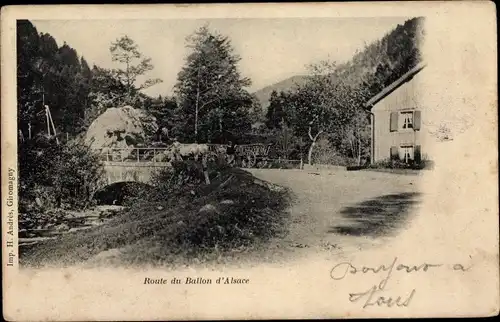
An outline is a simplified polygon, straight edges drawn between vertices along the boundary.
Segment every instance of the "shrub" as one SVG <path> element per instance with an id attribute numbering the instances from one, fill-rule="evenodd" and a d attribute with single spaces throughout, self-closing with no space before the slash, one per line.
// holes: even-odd
<path id="1" fill-rule="evenodd" d="M 385 160 L 379 161 L 370 165 L 369 167 L 375 169 L 413 169 L 417 170 L 428 169 L 432 169 L 434 165 L 434 161 L 423 159 L 419 162 L 416 162 L 412 160 L 408 163 L 398 159 L 387 159 Z"/>
<path id="2" fill-rule="evenodd" d="M 300 162 L 291 162 L 287 160 L 278 161 L 274 160 L 273 160 L 266 165 L 265 168 L 274 169 L 299 169 L 300 167 Z"/>
<path id="3" fill-rule="evenodd" d="M 112 219 L 104 225 L 61 236 L 57 239 L 42 242 L 31 248 L 23 248 L 20 265 L 39 267 L 46 265 L 72 265 L 94 259 L 97 254 L 110 249 L 121 248 L 118 263 L 126 265 L 171 265 L 207 262 L 212 260 L 225 261 L 232 257 L 239 258 L 243 253 L 261 249 L 270 238 L 286 234 L 288 212 L 284 211 L 289 202 L 287 190 L 279 189 L 258 180 L 249 173 L 236 168 L 229 168 L 213 179 L 210 185 L 200 185 L 196 191 L 197 197 L 192 199 L 190 191 L 185 191 L 168 200 L 153 202 L 137 203 Z M 231 203 L 223 202 L 231 199 Z"/>
<path id="4" fill-rule="evenodd" d="M 340 153 L 335 149 L 327 138 L 320 138 L 317 142 L 314 148 L 312 156 L 314 164 L 323 164 L 343 166 L 351 165 L 357 163 L 355 159 L 351 158 Z"/>
<path id="5" fill-rule="evenodd" d="M 176 161 L 171 162 L 172 167 L 166 167 L 153 174 L 151 182 L 156 189 L 146 198 L 152 200 L 163 200 L 174 194 L 197 187 L 205 183 L 205 178 L 203 170 L 203 166 L 201 160 L 189 159 L 188 160 Z M 223 158 L 214 158 L 216 159 L 209 160 L 207 165 L 209 178 L 212 179 L 220 174 L 223 170 L 228 168 L 228 167 Z"/>
<path id="6" fill-rule="evenodd" d="M 60 188 L 60 198 L 71 206 L 80 208 L 88 206 L 99 186 L 103 177 L 103 167 L 97 154 L 79 140 L 74 140 L 64 144 L 54 175 L 54 180 L 55 186 Z"/>
<path id="7" fill-rule="evenodd" d="M 20 190 L 21 212 L 34 207 L 50 208 L 55 207 L 83 208 L 89 205 L 102 179 L 103 167 L 99 160 L 99 156 L 79 140 L 73 140 L 60 144 L 49 138 L 39 136 L 33 140 L 20 144 L 19 151 Z"/>
<path id="8" fill-rule="evenodd" d="M 348 171 L 355 171 L 365 169 L 368 167 L 366 166 L 347 166 L 346 169 Z"/>

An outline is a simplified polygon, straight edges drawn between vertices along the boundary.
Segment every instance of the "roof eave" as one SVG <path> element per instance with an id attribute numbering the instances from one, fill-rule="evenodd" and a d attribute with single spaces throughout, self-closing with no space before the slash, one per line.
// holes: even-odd
<path id="1" fill-rule="evenodd" d="M 364 104 L 364 108 L 369 110 L 377 103 L 382 99 L 391 93 L 403 84 L 410 80 L 427 65 L 425 62 L 421 62 L 409 71 L 403 75 L 398 79 L 392 83 L 370 99 Z"/>

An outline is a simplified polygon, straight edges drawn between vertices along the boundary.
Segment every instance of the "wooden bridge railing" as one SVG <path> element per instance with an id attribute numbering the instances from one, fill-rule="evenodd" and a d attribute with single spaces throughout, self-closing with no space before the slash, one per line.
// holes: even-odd
<path id="1" fill-rule="evenodd" d="M 170 149 L 166 148 L 107 148 L 98 151 L 101 156 L 101 161 L 116 162 L 165 162 L 156 156 L 165 156 Z"/>
<path id="2" fill-rule="evenodd" d="M 127 162 L 136 163 L 145 162 L 162 163 L 169 162 L 174 156 L 174 151 L 173 147 L 164 148 L 158 147 L 143 147 L 139 148 L 104 148 L 97 151 L 101 157 L 101 161 L 126 163 Z M 279 163 L 297 164 L 302 168 L 303 164 L 303 160 L 290 160 L 279 158 L 277 159 L 269 158 L 270 145 L 256 144 L 250 144 L 246 145 L 240 145 L 236 146 L 236 152 L 240 160 L 243 160 L 244 167 L 265 167 L 272 163 Z M 192 151 L 195 153 L 218 155 L 225 153 L 227 145 L 211 144 L 203 145 L 208 148 Z M 186 151 L 177 151 L 181 156 L 185 157 Z M 178 148 L 182 149 L 185 145 L 180 145 Z"/>

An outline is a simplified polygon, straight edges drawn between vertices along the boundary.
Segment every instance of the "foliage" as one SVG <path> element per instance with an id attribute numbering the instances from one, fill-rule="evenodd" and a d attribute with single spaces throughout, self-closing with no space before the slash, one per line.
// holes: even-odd
<path id="1" fill-rule="evenodd" d="M 415 161 L 411 160 L 409 162 L 405 162 L 401 160 L 397 159 L 388 159 L 376 162 L 368 166 L 373 169 L 411 169 L 418 170 L 429 169 L 433 169 L 434 165 L 434 161 L 423 158 L 419 161 Z"/>
<path id="2" fill-rule="evenodd" d="M 87 63 L 83 57 L 79 58 L 77 52 L 66 43 L 59 47 L 53 37 L 48 34 L 38 33 L 35 27 L 28 20 L 17 20 L 17 79 L 18 101 L 18 127 L 21 134 L 20 139 L 29 139 L 39 133 L 46 131 L 47 127 L 45 116 L 45 105 L 49 106 L 58 133 L 66 133 L 73 138 L 81 131 L 86 110 L 89 104 L 87 98 L 90 90 L 91 72 Z"/>
<path id="3" fill-rule="evenodd" d="M 280 92 L 279 95 L 276 91 L 272 91 L 270 98 L 270 104 L 267 110 L 266 117 L 266 123 L 267 127 L 272 128 L 281 129 L 282 126 L 286 126 L 290 127 L 295 120 L 294 110 L 293 110 L 288 106 L 290 98 L 292 94 L 285 92 Z"/>
<path id="4" fill-rule="evenodd" d="M 220 143 L 239 139 L 243 133 L 250 131 L 251 123 L 249 113 L 254 99 L 244 88 L 250 85 L 250 80 L 241 76 L 237 67 L 240 58 L 235 52 L 228 37 L 210 31 L 206 25 L 187 38 L 187 47 L 192 51 L 187 57 L 184 66 L 178 75 L 178 79 L 175 88 L 175 93 L 178 103 L 176 126 L 174 130 L 175 134 L 183 142 L 207 142 Z"/>
<path id="5" fill-rule="evenodd" d="M 98 156 L 85 145 L 77 140 L 71 140 L 63 144 L 56 144 L 53 138 L 48 138 L 44 136 L 38 136 L 34 139 L 25 142 L 19 146 L 20 189 L 19 194 L 21 200 L 28 206 L 38 198 L 44 208 L 59 207 L 65 205 L 71 208 L 82 208 L 88 206 L 102 179 L 102 173 L 103 169 Z"/>
<path id="6" fill-rule="evenodd" d="M 94 66 L 92 72 L 91 89 L 88 98 L 90 105 L 87 111 L 86 111 L 84 124 L 86 130 L 95 119 L 109 108 L 126 105 L 127 90 L 124 84 L 122 83 L 114 77 L 111 70 Z"/>
<path id="7" fill-rule="evenodd" d="M 205 182 L 205 177 L 203 172 L 203 168 L 201 160 L 187 159 L 189 160 L 175 161 L 171 162 L 172 166 L 163 168 L 154 174 L 151 181 L 153 185 L 156 189 L 151 197 L 154 200 L 169 198 L 173 194 L 181 193 L 185 191 L 189 191 L 199 186 Z M 228 167 L 223 158 L 215 160 L 210 160 L 208 163 L 208 173 L 210 180 L 217 176 Z"/>
<path id="8" fill-rule="evenodd" d="M 359 102 L 355 99 L 361 95 L 359 91 L 336 79 L 331 76 L 337 66 L 333 63 L 324 62 L 320 64 L 311 66 L 312 77 L 309 77 L 306 83 L 298 88 L 295 92 L 272 94 L 270 108 L 268 112 L 268 126 L 278 128 L 293 125 L 294 134 L 309 143 L 308 156 L 308 163 L 312 164 L 314 148 L 318 139 L 323 135 L 329 138 L 340 151 L 343 136 L 339 133 L 345 132 L 348 125 L 355 124 L 352 119 L 361 113 L 355 111 L 360 109 Z M 352 130 L 354 139 L 357 133 Z M 363 127 L 363 123 L 358 126 Z"/>
<path id="9" fill-rule="evenodd" d="M 313 163 L 316 164 L 341 165 L 343 166 L 354 163 L 353 159 L 348 157 L 344 154 L 339 152 L 333 147 L 331 142 L 326 137 L 319 139 L 312 155 Z"/>
<path id="10" fill-rule="evenodd" d="M 146 104 L 145 108 L 156 118 L 159 131 L 155 134 L 155 141 L 168 141 L 169 139 L 173 139 L 172 134 L 170 133 L 172 129 L 175 125 L 175 112 L 177 108 L 177 104 L 174 98 L 160 95 L 156 98 L 152 99 Z"/>
<path id="11" fill-rule="evenodd" d="M 256 183 L 257 179 L 246 172 L 236 169 L 228 168 L 220 171 L 219 175 L 213 179 L 210 185 L 200 185 L 194 189 L 178 191 L 174 198 L 165 198 L 156 202 L 137 202 L 127 211 L 112 219 L 104 225 L 87 230 L 64 235 L 56 240 L 45 241 L 30 249 L 26 249 L 21 258 L 21 265 L 34 266 L 39 267 L 48 264 L 70 265 L 84 262 L 88 263 L 102 252 L 111 249 L 120 249 L 119 264 L 138 265 L 150 264 L 159 266 L 193 264 L 201 262 L 227 260 L 234 255 L 238 256 L 264 245 L 271 238 L 285 233 L 287 212 L 283 211 L 287 204 L 286 191 L 279 191 L 265 184 Z M 194 199 L 191 190 L 196 195 Z"/>
<path id="12" fill-rule="evenodd" d="M 138 48 L 138 45 L 126 35 L 118 39 L 111 43 L 110 50 L 113 61 L 120 63 L 124 65 L 124 69 L 113 69 L 112 72 L 114 77 L 121 83 L 125 85 L 127 96 L 127 104 L 133 104 L 133 93 L 152 86 L 163 81 L 160 79 L 148 79 L 138 86 L 136 83 L 138 77 L 143 75 L 152 70 L 153 66 L 151 62 L 151 58 L 143 57 Z"/>
<path id="13" fill-rule="evenodd" d="M 260 126 L 264 124 L 266 120 L 263 111 L 261 104 L 255 95 L 252 95 L 252 103 L 250 107 L 249 113 L 249 117 L 253 128 L 255 125 Z"/>
<path id="14" fill-rule="evenodd" d="M 294 161 L 295 162 L 291 162 L 287 160 L 280 160 L 282 161 L 273 160 L 264 167 L 264 168 L 271 169 L 300 169 L 300 162 Z"/>
<path id="15" fill-rule="evenodd" d="M 304 142 L 303 139 L 295 135 L 293 127 L 285 124 L 280 128 L 276 128 L 272 130 L 268 133 L 268 142 L 273 144 L 271 147 L 269 154 L 269 157 L 275 159 L 280 158 L 285 159 L 298 160 L 306 154 L 307 150 L 307 142 Z"/>
<path id="16" fill-rule="evenodd" d="M 313 161 L 312 155 L 318 138 L 327 137 L 335 151 L 343 155 L 345 160 L 350 160 L 359 165 L 369 160 L 370 128 L 368 114 L 363 105 L 368 100 L 420 62 L 422 58 L 419 47 L 424 35 L 423 28 L 423 18 L 413 18 L 398 26 L 381 39 L 369 45 L 355 55 L 351 61 L 339 65 L 334 62 L 326 61 L 311 65 L 309 77 L 292 91 L 275 92 L 271 94 L 266 123 L 270 129 L 280 129 L 282 124 L 293 125 L 295 135 L 309 142 L 309 164 Z"/>

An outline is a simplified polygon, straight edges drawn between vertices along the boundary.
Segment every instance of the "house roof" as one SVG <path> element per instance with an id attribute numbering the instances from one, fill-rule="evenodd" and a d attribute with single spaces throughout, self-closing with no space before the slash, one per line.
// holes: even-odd
<path id="1" fill-rule="evenodd" d="M 375 104 L 391 93 L 403 84 L 407 82 L 412 79 L 414 75 L 415 75 L 424 68 L 427 64 L 423 62 L 418 64 L 413 68 L 398 79 L 385 88 L 380 92 L 365 103 L 364 108 L 371 108 Z"/>

